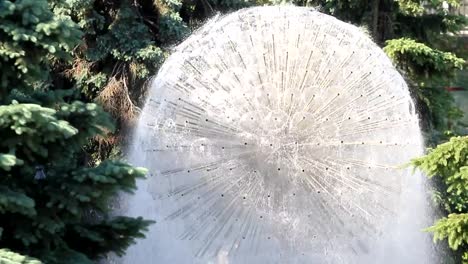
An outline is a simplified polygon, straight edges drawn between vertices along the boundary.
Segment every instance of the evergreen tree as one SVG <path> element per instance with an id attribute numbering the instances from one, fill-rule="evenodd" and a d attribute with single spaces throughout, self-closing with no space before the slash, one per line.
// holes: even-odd
<path id="1" fill-rule="evenodd" d="M 95 136 L 103 136 L 114 127 L 110 117 L 97 105 L 76 100 L 80 94 L 70 87 L 54 85 L 51 69 L 71 58 L 71 52 L 80 41 L 82 34 L 79 28 L 67 14 L 54 14 L 47 0 L 0 0 L 0 107 L 0 248 L 7 248 L 19 254 L 6 250 L 0 250 L 0 263 L 38 263 L 38 261 L 18 254 L 34 257 L 46 263 L 92 263 L 100 257 L 111 251 L 121 254 L 138 237 L 142 237 L 144 231 L 151 222 L 141 218 L 109 217 L 110 199 L 120 191 L 130 192 L 135 189 L 135 179 L 145 177 L 144 168 L 136 168 L 119 161 L 107 161 L 91 166 L 83 149 Z"/>
<path id="2" fill-rule="evenodd" d="M 117 149 L 123 137 L 122 131 L 131 126 L 145 97 L 145 85 L 170 53 L 170 48 L 184 38 L 201 23 L 218 12 L 225 12 L 249 6 L 287 2 L 303 6 L 313 6 L 340 19 L 366 28 L 377 43 L 382 46 L 405 76 L 417 103 L 424 130 L 435 136 L 432 143 L 443 138 L 439 132 L 447 129 L 447 118 L 456 119 L 461 113 L 453 104 L 451 96 L 442 86 L 448 84 L 455 71 L 464 65 L 465 61 L 455 55 L 447 44 L 456 37 L 456 32 L 466 24 L 466 18 L 449 14 L 444 6 L 444 1 L 394 0 L 294 0 L 288 1 L 266 0 L 116 0 L 48 0 L 48 6 L 46 0 L 0 0 L 0 103 L 0 132 L 3 140 L 0 144 L 0 165 L 1 179 L 0 210 L 1 246 L 51 262 L 69 254 L 89 260 L 110 250 L 121 252 L 148 223 L 140 219 L 117 218 L 109 221 L 107 214 L 108 199 L 119 190 L 131 190 L 134 186 L 134 179 L 143 176 L 143 171 L 118 162 L 102 162 Z M 465 248 L 463 240 L 450 238 L 460 236 L 449 233 L 454 223 L 460 224 L 466 212 L 443 208 L 448 213 L 460 214 L 443 220 L 430 229 L 439 238 L 449 237 L 449 245 Z M 437 171 L 429 173 L 438 184 L 441 204 L 449 207 L 454 194 L 444 181 L 448 174 Z M 97 105 L 76 101 L 95 102 L 111 113 L 117 121 L 116 132 L 109 137 L 112 126 L 109 118 Z M 438 147 L 428 155 L 432 163 L 444 162 L 444 156 L 436 156 Z M 0 258 L 5 253 L 11 258 L 25 258 L 10 252 L 0 251 Z M 459 171 L 453 170 L 450 175 L 464 175 L 465 168 Z M 424 170 L 423 158 L 413 164 Z M 453 7 L 459 4 L 457 0 L 446 0 Z M 9 219 L 19 219 L 21 229 Z M 107 239 L 116 234 L 122 239 Z"/>
<path id="3" fill-rule="evenodd" d="M 456 40 L 458 32 L 467 25 L 467 19 L 463 16 L 450 14 L 446 8 L 446 4 L 456 8 L 459 4 L 459 0 L 435 1 L 403 0 L 398 1 L 390 0 L 375 0 L 371 1 L 355 0 L 315 0 L 305 3 L 301 2 L 298 4 L 310 4 L 320 6 L 322 11 L 333 15 L 345 21 L 360 25 L 366 28 L 375 41 L 383 47 L 385 51 L 403 73 L 416 101 L 424 130 L 434 138 L 430 143 L 436 143 L 442 132 L 449 128 L 447 124 L 447 119 L 455 120 L 461 117 L 462 113 L 454 104 L 451 95 L 443 88 L 451 83 L 450 82 L 457 70 L 462 69 L 465 63 L 465 59 L 457 57 L 452 51 L 454 49 L 447 44 Z"/>
<path id="4" fill-rule="evenodd" d="M 438 145 L 435 149 L 429 150 L 428 154 L 422 157 L 412 160 L 412 165 L 422 170 L 428 177 L 432 178 L 438 187 L 434 194 L 435 200 L 448 216 L 439 220 L 431 227 L 426 230 L 434 233 L 434 240 L 447 240 L 449 247 L 457 253 L 457 263 L 468 263 L 468 136 L 464 137 L 454 137 L 448 142 Z"/>
<path id="5" fill-rule="evenodd" d="M 75 51 L 72 62 L 64 65 L 55 65 L 54 70 L 56 76 L 66 76 L 67 81 L 75 84 L 85 100 L 92 100 L 97 102 L 117 120 L 117 129 L 116 134 L 106 140 L 101 140 L 92 145 L 97 161 L 111 155 L 125 137 L 125 132 L 131 127 L 144 101 L 148 80 L 156 73 L 166 57 L 171 53 L 169 49 L 187 37 L 191 30 L 220 11 L 225 12 L 257 4 L 252 0 L 223 0 L 219 1 L 205 0 L 188 1 L 172 0 L 124 0 L 116 1 L 94 0 L 76 0 L 72 1 L 56 0 L 49 0 L 52 4 L 54 13 L 60 15 L 69 15 L 80 27 L 84 33 L 83 42 Z"/>
<path id="6" fill-rule="evenodd" d="M 450 14 L 444 6 L 446 4 L 456 8 L 459 4 L 459 0 L 435 1 L 403 0 L 398 1 L 380 0 L 367 1 L 357 0 L 318 0 L 311 3 L 321 6 L 322 10 L 339 18 L 363 26 L 369 30 L 374 40 L 383 47 L 385 51 L 405 76 L 411 92 L 416 100 L 423 127 L 430 145 L 435 145 L 446 139 L 445 129 L 453 129 L 448 135 L 457 133 L 457 126 L 447 127 L 447 119 L 455 120 L 464 114 L 453 104 L 453 99 L 444 86 L 449 85 L 456 72 L 466 64 L 465 60 L 446 50 L 452 50 L 466 57 L 466 51 L 455 49 L 448 44 L 455 41 L 460 30 L 468 24 L 465 17 Z M 426 230 L 434 233 L 434 241 L 445 240 L 450 248 L 455 252 L 455 263 L 468 263 L 468 153 L 468 137 L 452 137 L 450 141 L 439 145 L 424 156 L 413 160 L 411 165 L 420 169 L 433 181 L 435 188 L 433 197 L 443 214 L 447 215 Z"/>
<path id="7" fill-rule="evenodd" d="M 144 100 L 147 81 L 156 73 L 167 54 L 161 47 L 163 43 L 167 45 L 184 37 L 188 32 L 187 26 L 182 21 L 176 10 L 181 6 L 179 1 L 162 2 L 158 1 L 162 11 L 158 12 L 155 1 L 130 1 L 78 0 L 74 1 L 50 0 L 55 15 L 68 15 L 73 19 L 84 33 L 82 43 L 76 48 L 72 61 L 54 66 L 54 76 L 65 76 L 65 81 L 73 84 L 81 94 L 83 100 L 96 102 L 112 115 L 117 122 L 116 131 L 106 138 L 99 137 L 89 147 L 89 152 L 94 153 L 93 160 L 98 161 L 103 160 L 118 151 L 127 130 L 133 123 Z"/>
<path id="8" fill-rule="evenodd" d="M 468 21 L 462 16 L 450 15 L 444 7 L 444 1 L 395 0 L 376 0 L 372 1 L 356 0 L 288 0 L 284 1 L 270 0 L 196 0 L 190 1 L 170 0 L 124 0 L 116 1 L 94 0 L 52 0 L 55 14 L 68 14 L 81 28 L 85 35 L 83 44 L 76 50 L 72 64 L 56 67 L 54 71 L 60 74 L 67 73 L 68 81 L 75 83 L 87 100 L 96 100 L 118 120 L 118 131 L 126 129 L 138 112 L 138 107 L 142 105 L 145 97 L 147 79 L 156 73 L 159 67 L 170 52 L 169 48 L 180 41 L 202 22 L 219 12 L 226 12 L 244 7 L 284 2 L 315 7 L 342 20 L 367 28 L 376 42 L 381 45 L 405 75 L 416 100 L 424 129 L 436 141 L 448 127 L 446 119 L 456 120 L 462 113 L 454 106 L 452 97 L 443 87 L 449 84 L 455 72 L 463 67 L 465 61 L 447 50 L 454 49 L 447 44 Z M 458 0 L 448 0 L 448 4 L 455 8 L 458 4 Z M 109 144 L 111 148 L 120 137 L 116 138 Z"/>

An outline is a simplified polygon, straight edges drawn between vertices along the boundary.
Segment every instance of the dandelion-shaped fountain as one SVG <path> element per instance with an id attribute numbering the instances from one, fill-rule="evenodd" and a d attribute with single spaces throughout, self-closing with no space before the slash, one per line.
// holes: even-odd
<path id="1" fill-rule="evenodd" d="M 139 191 L 125 202 L 127 213 L 157 220 L 146 239 L 141 241 L 123 258 L 125 263 L 431 263 L 425 236 L 421 232 L 426 216 L 423 192 L 419 178 L 397 167 L 421 153 L 422 145 L 417 116 L 405 82 L 384 53 L 364 34 L 357 28 L 311 9 L 283 6 L 245 9 L 226 16 L 213 19 L 176 48 L 154 80 L 135 135 L 131 160 L 150 169 L 150 176 L 139 184 Z"/>

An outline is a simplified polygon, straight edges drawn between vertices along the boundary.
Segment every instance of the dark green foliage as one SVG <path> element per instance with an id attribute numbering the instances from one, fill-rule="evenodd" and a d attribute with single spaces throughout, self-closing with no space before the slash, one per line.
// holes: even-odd
<path id="1" fill-rule="evenodd" d="M 158 38 L 160 42 L 166 45 L 180 40 L 187 36 L 189 32 L 188 26 L 184 22 L 179 14 L 179 12 L 182 6 L 182 2 L 175 0 L 163 0 L 159 1 L 156 1 L 155 7 L 159 7 L 160 16 L 159 27 L 159 31 Z"/>
<path id="2" fill-rule="evenodd" d="M 457 120 L 464 115 L 463 113 L 459 108 L 455 106 L 453 98 L 447 90 L 442 87 L 443 83 L 434 83 L 430 86 L 426 86 L 422 81 L 419 86 L 409 83 L 413 90 L 415 99 L 418 101 L 420 116 L 423 127 L 427 129 L 431 127 L 442 129 L 448 129 L 447 124 L 447 119 L 452 120 Z M 432 138 L 428 139 L 428 144 L 439 143 L 433 139 L 443 133 L 432 132 Z M 456 129 L 456 127 L 452 127 L 452 129 Z M 447 138 L 442 136 L 443 139 Z"/>
<path id="3" fill-rule="evenodd" d="M 335 16 L 341 20 L 355 24 L 361 25 L 368 21 L 372 15 L 370 11 L 371 6 L 369 1 L 342 0 L 319 0 L 305 1 L 297 1 L 296 5 L 307 6 L 318 6 L 322 12 Z"/>
<path id="4" fill-rule="evenodd" d="M 434 150 L 429 150 L 428 154 L 422 157 L 412 160 L 412 165 L 417 168 L 423 171 L 429 178 L 433 178 L 437 189 L 434 196 L 435 200 L 448 215 L 448 216 L 439 220 L 431 227 L 426 230 L 434 233 L 434 240 L 447 240 L 448 244 L 451 248 L 459 253 L 460 257 L 464 259 L 464 263 L 468 263 L 468 136 L 463 137 L 454 137 L 448 142 L 438 145 Z"/>
<path id="5" fill-rule="evenodd" d="M 260 1 L 257 2 L 253 0 L 212 0 L 212 6 L 218 10 L 225 11 L 231 10 L 235 10 L 263 3 Z M 273 1 L 266 1 L 265 5 L 266 4 L 270 4 L 275 2 Z M 277 2 L 278 5 L 281 2 Z"/>
<path id="6" fill-rule="evenodd" d="M 455 128 L 447 126 L 447 119 L 455 120 L 462 114 L 453 104 L 451 96 L 444 88 L 450 81 L 455 72 L 466 63 L 448 50 L 454 50 L 446 45 L 453 38 L 447 34 L 456 32 L 467 24 L 465 18 L 447 13 L 441 0 L 432 1 L 406 0 L 397 1 L 387 0 L 368 1 L 360 0 L 295 0 L 289 1 L 251 0 L 124 0 L 116 1 L 94 0 L 76 0 L 70 1 L 54 0 L 54 12 L 71 16 L 84 32 L 84 43 L 76 50 L 72 63 L 55 69 L 56 76 L 65 74 L 70 82 L 74 83 L 83 96 L 89 100 L 96 100 L 118 120 L 117 128 L 119 133 L 130 122 L 145 99 L 145 82 L 149 76 L 155 74 L 169 52 L 169 48 L 175 45 L 200 24 L 218 12 L 224 12 L 250 6 L 286 2 L 303 6 L 315 6 L 321 11 L 332 15 L 342 20 L 353 23 L 369 31 L 376 42 L 382 46 L 405 76 L 416 101 L 424 130 L 433 135 L 442 135 L 444 130 Z M 111 140 L 92 144 L 90 150 L 100 154 L 92 157 L 97 162 L 112 152 L 121 137 L 117 135 Z M 439 202 L 449 196 L 445 192 L 439 191 Z M 443 185 L 448 184 L 438 177 L 433 177 Z M 457 5 L 457 0 L 448 1 L 451 6 Z M 108 148 L 101 156 L 102 145 Z M 15 160 L 6 159 L 10 164 Z"/>
<path id="7" fill-rule="evenodd" d="M 121 253 L 136 237 L 142 237 L 141 231 L 150 223 L 141 219 L 113 219 L 109 220 L 107 216 L 110 198 L 120 191 L 132 191 L 135 187 L 135 179 L 144 177 L 145 169 L 134 168 L 124 163 L 113 161 L 104 162 L 95 167 L 84 167 L 80 158 L 83 145 L 87 143 L 89 137 L 101 134 L 111 127 L 109 117 L 96 105 L 76 101 L 72 103 L 58 105 L 56 110 L 45 108 L 35 104 L 17 104 L 0 106 L 0 131 L 5 140 L 0 143 L 3 173 L 0 182 L 2 191 L 0 197 L 0 225 L 3 229 L 0 245 L 21 251 L 34 256 L 47 259 L 50 250 L 66 248 L 79 252 L 89 251 L 84 254 L 89 257 L 96 257 L 111 250 Z M 85 228 L 94 233 L 95 240 L 84 243 L 76 243 L 86 237 Z M 36 179 L 37 173 L 43 171 L 46 179 Z M 101 249 L 90 253 L 88 247 Z M 80 225 L 82 233 L 75 231 Z"/>
<path id="8" fill-rule="evenodd" d="M 146 67 L 144 72 L 138 72 L 140 77 L 147 77 L 151 73 L 155 71 L 161 62 L 162 56 L 162 52 L 151 39 L 151 35 L 147 28 L 129 6 L 123 5 L 117 10 L 117 14 L 112 22 L 107 28 L 107 33 L 98 36 L 95 40 L 94 47 L 88 50 L 86 54 L 86 59 L 93 61 L 99 61 L 111 58 L 113 60 L 124 62 L 144 63 Z"/>
<path id="9" fill-rule="evenodd" d="M 401 38 L 387 41 L 384 50 L 392 60 L 396 62 L 399 69 L 406 73 L 409 78 L 409 84 L 418 102 L 420 109 L 420 114 L 425 122 L 424 127 L 446 128 L 446 119 L 456 120 L 464 114 L 454 105 L 452 96 L 442 87 L 448 84 L 450 79 L 454 76 L 457 70 L 462 69 L 465 62 L 463 59 L 456 57 L 453 53 L 441 51 L 430 47 L 424 44 L 408 38 Z"/>
<path id="10" fill-rule="evenodd" d="M 440 36 L 439 33 L 457 33 L 467 25 L 466 17 L 448 14 L 440 13 L 438 14 L 426 14 L 419 16 L 414 16 L 403 14 L 398 14 L 397 16 L 398 24 L 395 25 L 395 31 L 396 35 L 409 37 L 422 42 L 432 42 Z"/>
<path id="11" fill-rule="evenodd" d="M 237 0 L 221 1 L 199 0 L 191 1 L 169 0 L 143 0 L 133 1 L 127 0 L 115 1 L 93 0 L 50 0 L 54 13 L 69 16 L 80 26 L 84 33 L 82 44 L 74 50 L 72 63 L 54 65 L 54 78 L 59 79 L 65 77 L 65 82 L 75 85 L 77 89 L 86 100 L 96 101 L 117 120 L 117 130 L 113 135 L 105 140 L 99 139 L 98 143 L 92 144 L 90 150 L 100 152 L 93 158 L 100 160 L 110 153 L 115 153 L 116 145 L 123 138 L 126 131 L 132 124 L 139 111 L 139 107 L 143 104 L 146 92 L 146 85 L 149 78 L 157 72 L 160 66 L 169 53 L 169 48 L 183 40 L 189 34 L 190 30 L 219 11 L 226 11 L 254 5 L 256 1 L 241 1 Z"/>
<path id="12" fill-rule="evenodd" d="M 12 1 L 8 0 L 0 0 L 0 67 L 2 70 L 0 77 L 0 102 L 6 98 L 10 89 L 14 87 L 24 89 L 32 88 L 34 83 L 41 88 L 41 82 L 46 81 L 49 76 L 48 61 L 65 58 L 69 56 L 69 52 L 78 41 L 81 33 L 69 17 L 63 16 L 54 16 L 47 4 L 47 1 L 25 0 Z"/>
<path id="13" fill-rule="evenodd" d="M 55 67 L 55 76 L 65 76 L 67 81 L 74 84 L 87 100 L 97 100 L 118 122 L 118 129 L 132 120 L 137 111 L 135 104 L 142 102 L 144 93 L 143 86 L 147 78 L 156 72 L 164 58 L 164 53 L 157 43 L 157 36 L 162 34 L 175 40 L 183 37 L 188 32 L 174 13 L 169 11 L 163 15 L 155 14 L 156 8 L 150 0 L 140 5 L 135 1 L 124 0 L 120 1 L 80 0 L 69 1 L 53 0 L 54 13 L 70 15 L 75 22 L 81 27 L 84 33 L 83 42 L 75 51 L 73 61 L 69 64 L 61 64 L 60 67 Z M 170 28 L 165 31 L 160 29 L 165 22 Z"/>
<path id="14" fill-rule="evenodd" d="M 73 248 L 77 247 L 82 248 L 82 252 L 87 253 L 85 255 L 97 257 L 108 252 L 111 250 L 120 255 L 124 254 L 124 250 L 134 242 L 135 238 L 143 238 L 142 225 L 145 221 L 141 218 L 137 218 L 136 222 L 134 218 L 124 217 L 119 217 L 96 224 L 85 224 L 77 225 L 67 231 L 66 236 L 75 239 L 71 239 Z M 124 235 L 129 233 L 133 236 Z"/>
<path id="15" fill-rule="evenodd" d="M 382 46 L 397 66 L 407 78 L 412 92 L 416 99 L 418 112 L 423 119 L 423 128 L 426 132 L 436 135 L 448 129 L 454 129 L 456 121 L 452 127 L 447 127 L 447 119 L 454 121 L 460 117 L 460 113 L 455 106 L 450 95 L 444 90 L 444 86 L 448 86 L 456 70 L 464 66 L 465 61 L 457 56 L 452 52 L 445 52 L 448 46 L 446 42 L 454 42 L 455 38 L 446 33 L 456 33 L 467 25 L 467 19 L 462 16 L 450 14 L 443 8 L 443 1 L 432 1 L 406 0 L 397 1 L 381 0 L 370 1 L 356 0 L 315 0 L 310 3 L 320 6 L 321 10 L 344 20 L 367 28 L 376 42 Z M 445 1 L 453 7 L 459 4 L 458 0 Z M 308 2 L 300 4 L 311 4 Z"/>
<path id="16" fill-rule="evenodd" d="M 466 62 L 462 59 L 457 57 L 452 53 L 448 52 L 444 52 L 431 48 L 424 44 L 408 38 L 401 38 L 399 39 L 394 39 L 387 41 L 384 50 L 388 55 L 389 57 L 398 62 L 398 66 L 408 74 L 415 80 L 422 79 L 422 80 L 427 79 L 427 75 L 431 74 L 431 78 L 440 77 L 438 78 L 453 75 L 457 69 L 462 69 L 463 65 Z"/>
<path id="17" fill-rule="evenodd" d="M 151 222 L 141 218 L 109 217 L 111 198 L 121 191 L 129 192 L 134 191 L 136 179 L 145 177 L 146 169 L 136 168 L 119 161 L 104 161 L 91 167 L 96 162 L 90 162 L 83 150 L 93 137 L 105 137 L 108 132 L 113 130 L 113 121 L 97 104 L 78 101 L 75 91 L 54 86 L 53 80 L 54 74 L 49 74 L 49 68 L 65 63 L 66 59 L 72 58 L 70 51 L 78 44 L 82 34 L 77 26 L 66 13 L 58 15 L 53 13 L 45 0 L 20 0 L 16 1 L 0 0 L 0 65 L 2 69 L 0 73 L 0 89 L 1 93 L 0 108 L 0 228 L 0 247 L 38 258 L 47 263 L 94 263 L 96 259 L 111 251 L 120 254 L 139 237 Z M 5 250 L 0 250 L 0 263 L 39 263 L 39 261 Z M 75 4 L 80 1 L 68 1 Z"/>
<path id="18" fill-rule="evenodd" d="M 446 33 L 455 33 L 467 25 L 467 21 L 465 17 L 449 14 L 443 7 L 443 1 L 402 0 L 392 7 L 393 15 L 389 16 L 392 26 L 391 33 L 381 39 L 385 42 L 385 51 L 401 71 L 406 75 L 410 89 L 415 97 L 422 120 L 423 129 L 431 134 L 428 140 L 430 144 L 438 144 L 436 137 L 443 138 L 440 132 L 449 129 L 457 133 L 457 120 L 464 114 L 453 104 L 453 99 L 444 86 L 449 86 L 452 79 L 465 64 L 465 60 L 458 57 L 453 53 L 443 51 L 449 48 L 461 55 L 467 55 L 448 44 L 455 42 L 456 38 Z M 454 137 L 449 142 L 439 145 L 425 156 L 412 161 L 412 165 L 426 173 L 433 183 L 436 189 L 433 196 L 436 203 L 446 216 L 426 230 L 434 233 L 434 241 L 446 239 L 450 248 L 455 252 L 454 256 L 457 262 L 468 263 L 468 234 L 467 229 L 468 217 L 468 137 Z M 452 6 L 457 6 L 459 1 L 455 0 L 445 1 Z M 377 0 L 380 4 L 386 2 Z M 379 23 L 373 25 L 375 28 Z"/>
<path id="19" fill-rule="evenodd" d="M 462 264 L 468 264 L 468 214 L 466 213 L 464 214 L 449 214 L 448 217 L 444 218 L 440 220 L 433 226 L 426 230 L 434 233 L 434 241 L 443 240 L 447 240 L 449 247 L 454 250 L 459 252 L 461 256 L 460 260 Z"/>
<path id="20" fill-rule="evenodd" d="M 413 160 L 412 165 L 425 172 L 428 177 L 434 178 L 441 183 L 437 185 L 441 187 L 441 192 L 443 196 L 442 200 L 447 203 L 443 207 L 448 213 L 461 212 L 468 212 L 468 136 L 464 137 L 452 137 L 449 142 L 439 145 L 434 149 L 429 151 L 427 155 Z"/>
<path id="21" fill-rule="evenodd" d="M 0 0 L 0 105 L 0 186 L 0 245 L 21 253 L 37 257 L 47 263 L 93 263 L 94 259 L 110 251 L 121 254 L 148 225 L 148 221 L 123 217 L 111 218 L 108 214 L 110 198 L 119 191 L 132 191 L 135 187 L 135 179 L 143 177 L 145 171 L 117 161 L 102 161 L 117 150 L 124 129 L 136 115 L 145 97 L 145 83 L 157 70 L 169 53 L 169 48 L 181 41 L 198 25 L 218 12 L 224 12 L 254 5 L 275 4 L 283 1 L 257 0 L 118 0 Z M 426 128 L 446 129 L 446 118 L 454 119 L 461 114 L 453 105 L 450 96 L 443 88 L 455 70 L 463 66 L 463 60 L 445 51 L 450 38 L 446 33 L 455 32 L 466 24 L 466 19 L 445 13 L 441 0 L 432 1 L 406 0 L 399 1 L 381 0 L 374 1 L 352 0 L 295 0 L 290 2 L 297 5 L 317 6 L 321 11 L 368 29 L 376 42 L 383 46 L 408 79 Z M 425 158 L 414 161 L 414 165 L 429 171 L 440 187 L 437 200 L 447 212 L 460 214 L 442 220 L 430 229 L 438 239 L 448 238 L 451 246 L 459 251 L 466 248 L 466 240 L 450 238 L 460 236 L 466 223 L 460 220 L 464 217 L 466 200 L 466 169 L 439 174 L 442 167 L 433 165 L 438 162 L 451 164 L 453 149 L 444 145 L 440 150 L 434 150 Z M 37 263 L 33 260 L 2 249 L 0 259 L 6 263 Z M 115 135 L 108 137 L 113 130 L 113 122 L 102 108 L 110 112 L 117 121 Z M 449 0 L 449 4 L 456 5 L 456 0 Z"/>

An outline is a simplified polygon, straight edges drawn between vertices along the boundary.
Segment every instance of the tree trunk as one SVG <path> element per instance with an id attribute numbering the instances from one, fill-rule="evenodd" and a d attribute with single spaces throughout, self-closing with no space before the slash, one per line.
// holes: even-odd
<path id="1" fill-rule="evenodd" d="M 380 0 L 373 0 L 372 9 L 372 17 L 373 15 L 372 22 L 372 26 L 371 24 L 372 31 L 372 35 L 374 39 L 375 42 L 379 43 L 380 41 L 378 29 L 379 27 L 379 10 Z"/>

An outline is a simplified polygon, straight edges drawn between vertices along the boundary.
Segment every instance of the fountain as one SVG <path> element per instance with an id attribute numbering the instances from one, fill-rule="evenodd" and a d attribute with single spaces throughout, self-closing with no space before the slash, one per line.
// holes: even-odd
<path id="1" fill-rule="evenodd" d="M 140 215 L 156 221 L 145 238 L 129 249 L 128 254 L 119 260 L 124 263 L 432 263 L 430 238 L 420 230 L 429 224 L 422 178 L 398 167 L 422 153 L 423 145 L 414 106 L 404 80 L 381 49 L 356 27 L 308 8 L 283 6 L 250 8 L 212 19 L 176 48 L 153 81 L 148 98 L 136 130 L 129 160 L 150 170 L 149 179 L 139 182 L 137 194 L 125 198 L 122 210 L 129 215 Z"/>

